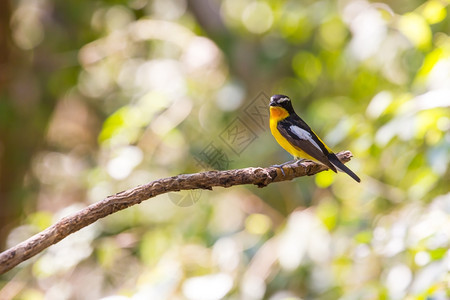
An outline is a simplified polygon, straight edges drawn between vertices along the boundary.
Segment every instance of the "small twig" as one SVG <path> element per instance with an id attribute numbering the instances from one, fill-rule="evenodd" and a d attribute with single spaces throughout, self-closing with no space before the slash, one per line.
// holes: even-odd
<path id="1" fill-rule="evenodd" d="M 310 176 L 322 171 L 327 170 L 326 166 L 310 161 L 301 161 L 284 166 L 285 177 L 283 176 L 281 170 L 275 167 L 259 168 L 249 168 L 221 171 L 212 171 L 190 174 L 184 174 L 157 180 L 113 195 L 106 198 L 62 219 L 53 225 L 23 242 L 5 251 L 0 254 L 0 274 L 5 273 L 20 263 L 34 256 L 50 246 L 60 241 L 69 235 L 89 225 L 102 218 L 153 197 L 166 193 L 184 190 L 203 189 L 212 190 L 213 187 L 230 187 L 236 185 L 253 184 L 259 187 L 264 187 L 271 183 L 276 182 L 291 180 L 297 177 Z M 337 154 L 338 158 L 344 163 L 348 162 L 352 156 L 351 151 L 344 151 Z"/>

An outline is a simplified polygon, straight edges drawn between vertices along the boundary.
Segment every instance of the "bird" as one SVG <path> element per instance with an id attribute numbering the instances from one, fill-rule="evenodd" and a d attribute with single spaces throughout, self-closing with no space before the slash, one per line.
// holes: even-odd
<path id="1" fill-rule="evenodd" d="M 294 111 L 291 100 L 287 95 L 276 95 L 270 97 L 270 128 L 272 134 L 281 147 L 294 156 L 294 160 L 305 159 L 316 161 L 326 166 L 337 174 L 338 170 L 347 174 L 357 182 L 361 181 L 359 177 L 340 161 L 334 153 Z M 272 165 L 275 167 L 279 167 L 284 175 L 283 166 L 294 161 L 289 161 L 279 165 Z"/>

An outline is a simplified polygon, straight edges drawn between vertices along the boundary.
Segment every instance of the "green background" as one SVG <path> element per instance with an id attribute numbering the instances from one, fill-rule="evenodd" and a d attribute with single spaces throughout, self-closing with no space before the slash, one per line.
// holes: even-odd
<path id="1" fill-rule="evenodd" d="M 69 214 L 114 193 L 160 178 L 207 169 L 225 169 L 271 165 L 292 159 L 270 135 L 267 120 L 268 97 L 276 93 L 290 95 L 297 112 L 334 151 L 351 150 L 354 157 L 347 165 L 362 178 L 360 185 L 344 174 L 326 172 L 264 187 L 242 186 L 210 191 L 173 193 L 157 197 L 110 216 L 78 232 L 0 277 L 0 299 L 446 299 L 450 297 L 450 167 L 450 31 L 449 0 L 368 2 L 361 0 L 330 1 L 182 0 L 79 1 L 25 0 L 1 3 L 0 60 L 0 239 L 3 249 L 13 246 Z"/>

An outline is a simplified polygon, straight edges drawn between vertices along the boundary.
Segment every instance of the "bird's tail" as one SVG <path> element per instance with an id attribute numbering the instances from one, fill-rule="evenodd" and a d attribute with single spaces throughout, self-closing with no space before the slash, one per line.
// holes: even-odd
<path id="1" fill-rule="evenodd" d="M 352 171 L 342 163 L 334 153 L 331 153 L 327 155 L 329 160 L 339 171 L 344 172 L 354 179 L 355 181 L 359 182 L 361 181 L 359 177 Z"/>

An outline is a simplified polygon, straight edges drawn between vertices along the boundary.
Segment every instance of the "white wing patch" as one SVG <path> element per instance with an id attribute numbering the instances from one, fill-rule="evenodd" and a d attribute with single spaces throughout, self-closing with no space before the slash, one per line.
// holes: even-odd
<path id="1" fill-rule="evenodd" d="M 312 144 L 319 150 L 322 152 L 322 150 L 320 147 L 314 140 L 309 132 L 295 125 L 291 125 L 290 128 L 291 131 L 299 138 L 303 140 L 307 140 L 308 141 Z"/>

